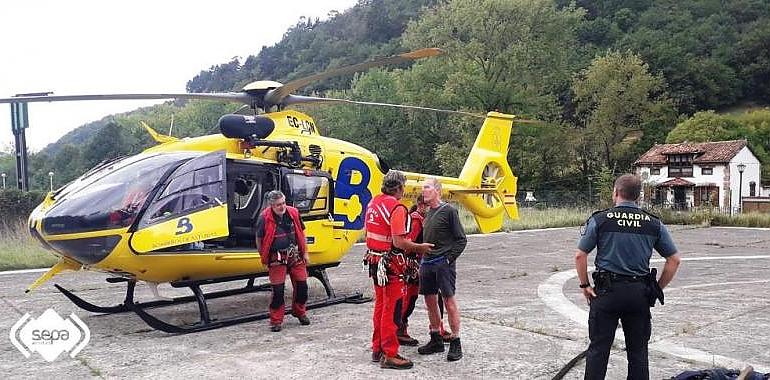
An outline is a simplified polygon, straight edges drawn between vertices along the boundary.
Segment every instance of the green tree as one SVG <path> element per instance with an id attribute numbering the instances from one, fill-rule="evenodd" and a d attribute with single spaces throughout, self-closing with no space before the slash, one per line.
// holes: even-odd
<path id="1" fill-rule="evenodd" d="M 627 168 L 635 157 L 629 154 L 645 131 L 647 120 L 660 114 L 670 107 L 669 101 L 663 93 L 664 83 L 662 77 L 650 74 L 649 69 L 639 56 L 632 53 L 609 52 L 606 56 L 596 58 L 589 67 L 578 74 L 573 83 L 574 99 L 579 128 L 584 130 L 584 144 L 587 144 L 585 153 L 597 158 L 603 167 L 616 171 Z"/>
<path id="2" fill-rule="evenodd" d="M 233 112 L 240 107 L 238 104 L 207 101 L 191 101 L 174 117 L 174 128 L 177 132 L 173 133 L 174 136 L 180 137 L 192 137 L 218 133 L 217 122 L 222 115 Z"/>
<path id="3" fill-rule="evenodd" d="M 690 118 L 678 124 L 668 135 L 666 139 L 666 143 L 678 143 L 686 141 L 693 142 L 701 142 L 731 140 L 741 137 L 743 128 L 741 124 L 733 119 L 724 115 L 720 115 L 713 111 L 698 112 Z"/>
<path id="4" fill-rule="evenodd" d="M 59 187 L 79 177 L 85 170 L 82 157 L 82 153 L 78 147 L 69 144 L 61 148 L 62 149 L 54 156 L 53 165 L 53 170 L 56 182 L 53 186 Z"/>
<path id="5" fill-rule="evenodd" d="M 346 106 L 340 106 L 317 108 L 314 113 L 318 124 L 326 134 L 332 137 L 358 144 L 377 154 L 394 168 L 409 170 L 425 170 L 426 164 L 414 159 L 425 146 L 419 131 L 414 129 L 408 119 L 408 113 L 398 109 L 366 106 Z M 348 92 L 331 92 L 329 95 L 367 101 L 401 103 L 398 93 L 397 72 L 388 72 L 380 70 L 375 70 L 356 76 Z"/>
<path id="6" fill-rule="evenodd" d="M 83 158 L 85 167 L 90 168 L 94 166 L 103 160 L 115 158 L 125 154 L 129 151 L 126 146 L 124 136 L 121 132 L 121 126 L 114 122 L 110 122 L 100 130 L 96 134 L 88 144 L 84 147 Z"/>
<path id="7" fill-rule="evenodd" d="M 401 90 L 407 103 L 426 106 L 465 110 L 478 113 L 494 110 L 549 120 L 558 119 L 561 114 L 559 99 L 566 93 L 571 72 L 579 65 L 579 56 L 573 47 L 577 44 L 576 30 L 584 14 L 582 10 L 569 7 L 558 9 L 553 2 L 536 0 L 501 1 L 497 0 L 475 1 L 455 0 L 428 10 L 417 20 L 409 25 L 403 37 L 404 43 L 409 48 L 439 46 L 447 52 L 446 57 L 418 62 L 401 74 Z M 420 129 L 426 141 L 438 141 L 435 150 L 442 172 L 446 175 L 456 175 L 462 166 L 478 131 L 478 120 L 459 120 L 441 115 L 417 116 L 420 123 L 412 123 L 414 129 Z M 524 147 L 530 145 L 542 148 L 541 144 L 523 141 L 524 135 L 517 134 L 517 126 L 512 137 L 509 157 L 518 171 L 550 175 L 548 171 L 562 166 L 563 162 L 550 164 L 561 159 L 560 155 L 549 156 L 547 163 L 537 168 L 523 167 L 525 162 L 540 162 L 541 150 L 533 152 Z M 426 125 L 438 124 L 438 128 L 426 129 Z"/>
<path id="8" fill-rule="evenodd" d="M 452 103 L 461 103 L 467 108 L 484 111 L 497 109 L 504 112 L 549 115 L 557 114 L 555 98 L 565 89 L 577 58 L 575 51 L 577 26 L 583 17 L 584 11 L 570 7 L 558 9 L 551 0 L 498 0 L 476 1 L 456 0 L 426 11 L 419 20 L 410 24 L 403 37 L 405 45 L 412 48 L 436 46 L 446 50 L 448 58 L 440 63 L 445 79 L 437 78 L 433 72 L 428 75 L 438 82 L 417 81 L 415 91 L 427 86 L 441 89 Z M 436 68 L 437 62 L 418 63 Z"/>
<path id="9" fill-rule="evenodd" d="M 741 35 L 736 48 L 735 60 L 739 68 L 740 74 L 745 83 L 745 93 L 749 95 L 749 99 L 760 101 L 766 104 L 770 103 L 770 70 L 770 17 L 766 17 L 750 24 L 743 35 Z"/>

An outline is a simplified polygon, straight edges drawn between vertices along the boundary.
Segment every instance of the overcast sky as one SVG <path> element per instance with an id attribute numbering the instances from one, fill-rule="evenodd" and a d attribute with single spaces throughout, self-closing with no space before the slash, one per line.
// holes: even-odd
<path id="1" fill-rule="evenodd" d="M 256 54 L 262 46 L 269 46 L 279 41 L 283 34 L 303 16 L 324 19 L 331 10 L 343 11 L 355 5 L 356 0 L 303 0 L 257 1 L 253 0 L 183 1 L 134 0 L 128 1 L 40 0 L 4 1 L 0 15 L 0 34 L 2 41 L 0 59 L 0 97 L 8 97 L 21 93 L 53 91 L 55 95 L 107 93 L 184 92 L 186 83 L 202 70 L 227 62 L 234 56 L 245 57 Z M 112 114 L 160 102 L 91 101 L 87 102 L 29 103 L 30 127 L 27 131 L 27 140 L 31 151 L 37 151 L 79 126 Z M 10 126 L 10 106 L 0 103 L 0 150 L 7 152 L 14 142 Z"/>

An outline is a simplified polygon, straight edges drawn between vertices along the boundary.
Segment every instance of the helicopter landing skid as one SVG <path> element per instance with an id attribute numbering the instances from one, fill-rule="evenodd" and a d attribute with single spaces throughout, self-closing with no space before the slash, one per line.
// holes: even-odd
<path id="1" fill-rule="evenodd" d="M 215 329 L 228 326 L 269 318 L 269 313 L 265 312 L 248 314 L 240 316 L 220 319 L 211 319 L 206 299 L 214 298 L 209 294 L 203 294 L 199 285 L 213 283 L 209 280 L 171 284 L 176 287 L 189 287 L 193 292 L 199 308 L 200 320 L 194 324 L 186 325 L 174 325 L 163 321 L 147 313 L 140 304 L 134 304 L 133 311 L 146 323 L 155 329 L 169 333 L 184 334 Z M 364 297 L 359 291 L 351 295 L 338 297 L 331 286 L 325 268 L 312 268 L 308 270 L 310 276 L 318 279 L 323 285 L 327 295 L 325 300 L 305 304 L 307 310 L 343 303 L 352 303 L 357 304 L 371 301 L 371 298 Z M 290 314 L 292 308 L 286 308 L 285 313 Z"/>
<path id="2" fill-rule="evenodd" d="M 120 278 L 107 278 L 109 283 L 127 282 L 126 296 L 122 304 L 108 307 L 98 306 L 85 300 L 55 283 L 55 287 L 76 305 L 85 310 L 96 313 L 112 314 L 133 311 L 146 323 L 155 329 L 169 333 L 182 334 L 210 330 L 237 324 L 270 318 L 267 312 L 249 314 L 240 316 L 221 319 L 211 319 L 208 308 L 207 300 L 240 294 L 271 290 L 270 284 L 254 285 L 255 275 L 206 280 L 172 282 L 171 285 L 176 288 L 187 287 L 193 292 L 193 296 L 179 297 L 169 300 L 162 300 L 138 303 L 134 303 L 135 280 Z M 145 309 L 188 303 L 193 301 L 197 302 L 200 316 L 200 321 L 190 325 L 174 325 L 163 321 L 147 313 Z M 357 304 L 371 301 L 371 298 L 365 297 L 359 292 L 347 296 L 337 297 L 331 285 L 325 267 L 308 269 L 309 275 L 319 280 L 324 287 L 327 296 L 325 300 L 305 304 L 307 310 L 343 303 L 352 303 Z M 245 287 L 208 293 L 203 293 L 201 285 L 232 281 L 243 279 L 249 279 Z M 288 308 L 285 313 L 290 314 L 292 310 Z"/>
<path id="3" fill-rule="evenodd" d="M 132 304 L 144 309 L 164 306 L 168 306 L 196 301 L 196 296 L 177 297 L 170 300 L 161 300 L 138 303 L 134 303 L 133 299 L 136 282 L 132 280 L 121 278 L 108 278 L 107 282 L 113 283 L 120 282 L 127 282 L 126 296 L 124 302 L 119 305 L 111 306 L 99 306 L 85 300 L 57 284 L 53 285 L 71 301 L 80 308 L 93 313 L 112 314 L 132 311 Z M 209 293 L 205 297 L 212 299 L 241 294 L 262 291 L 270 291 L 270 284 L 262 284 L 254 287 L 254 279 L 252 276 L 245 287 Z"/>

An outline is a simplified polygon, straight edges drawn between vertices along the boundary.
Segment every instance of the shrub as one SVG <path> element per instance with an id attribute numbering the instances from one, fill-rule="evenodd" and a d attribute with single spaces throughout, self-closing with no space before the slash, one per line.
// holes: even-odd
<path id="1" fill-rule="evenodd" d="M 45 192 L 34 191 L 24 192 L 14 189 L 10 189 L 0 191 L 0 215 L 5 221 L 18 220 L 26 220 L 37 205 L 41 203 L 45 196 Z"/>

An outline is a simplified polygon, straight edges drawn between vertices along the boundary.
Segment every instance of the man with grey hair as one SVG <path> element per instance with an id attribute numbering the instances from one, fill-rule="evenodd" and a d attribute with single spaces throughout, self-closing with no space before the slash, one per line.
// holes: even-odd
<path id="1" fill-rule="evenodd" d="M 398 369 L 407 369 L 413 366 L 412 362 L 398 354 L 399 348 L 399 341 L 397 337 L 397 322 L 401 323 L 394 316 L 400 316 L 405 286 L 403 275 L 406 269 L 405 251 L 417 252 L 421 254 L 428 251 L 432 245 L 426 243 L 418 244 L 411 241 L 407 238 L 411 226 L 408 208 L 399 202 L 404 193 L 406 178 L 403 173 L 391 170 L 384 176 L 381 187 L 382 193 L 374 197 L 368 204 L 365 216 L 366 226 L 366 243 L 368 250 L 364 258 L 364 265 L 369 268 L 369 274 L 373 281 L 375 300 L 373 315 L 372 361 L 380 363 L 381 368 Z"/>
<path id="2" fill-rule="evenodd" d="M 448 361 L 455 361 L 461 359 L 463 355 L 460 342 L 460 313 L 455 297 L 456 285 L 456 261 L 466 247 L 467 240 L 456 208 L 441 200 L 441 183 L 435 178 L 429 178 L 424 181 L 422 192 L 424 200 L 430 207 L 426 214 L 423 227 L 423 239 L 434 246 L 422 259 L 419 276 L 420 280 L 420 292 L 424 297 L 430 324 L 430 341 L 425 345 L 418 348 L 418 352 L 423 355 L 444 352 L 444 345 L 440 330 L 441 320 L 438 304 L 438 294 L 440 293 L 446 309 L 451 330 L 450 346 L 446 357 Z"/>
<path id="3" fill-rule="evenodd" d="M 260 253 L 262 264 L 268 268 L 269 278 L 272 288 L 272 298 L 269 309 L 271 331 L 276 332 L 280 331 L 284 315 L 284 284 L 288 272 L 293 286 L 293 294 L 292 313 L 299 321 L 301 325 L 309 325 L 310 321 L 306 314 L 306 309 L 305 305 L 308 297 L 307 276 L 307 265 L 310 261 L 304 231 L 305 227 L 296 208 L 287 205 L 284 194 L 278 190 L 273 190 L 268 193 L 266 198 L 269 204 L 260 215 L 256 224 L 256 245 Z"/>

